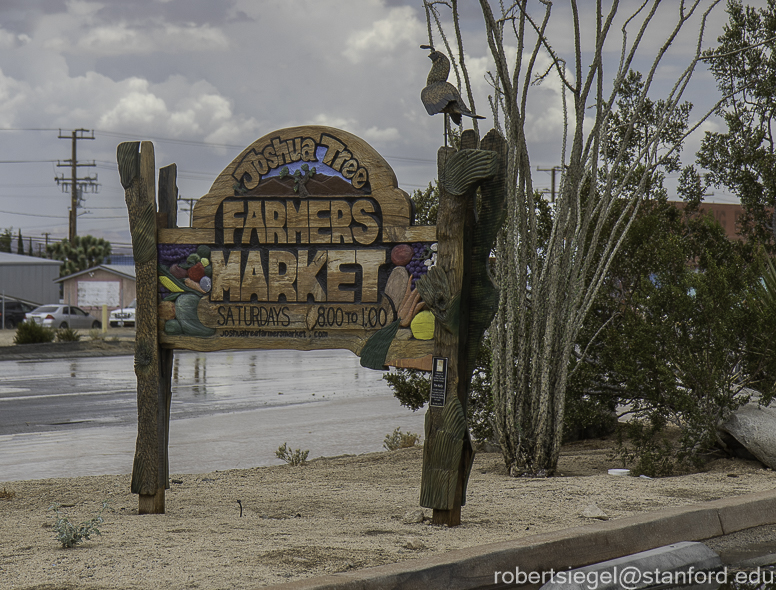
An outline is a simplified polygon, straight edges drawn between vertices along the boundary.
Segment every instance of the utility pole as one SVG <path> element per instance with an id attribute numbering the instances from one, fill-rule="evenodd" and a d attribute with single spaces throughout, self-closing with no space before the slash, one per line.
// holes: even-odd
<path id="1" fill-rule="evenodd" d="M 197 199 L 187 198 L 183 198 L 179 195 L 177 201 L 184 201 L 188 203 L 189 227 L 193 227 L 192 226 L 193 206 Z"/>
<path id="2" fill-rule="evenodd" d="M 561 171 L 563 167 L 559 166 L 554 166 L 550 168 L 543 168 L 537 167 L 537 171 L 547 171 L 551 172 L 551 202 L 553 203 L 555 202 L 556 186 L 556 172 Z"/>
<path id="3" fill-rule="evenodd" d="M 63 135 L 60 128 L 58 138 L 65 139 L 71 139 L 71 159 L 57 162 L 57 167 L 70 167 L 70 180 L 61 175 L 55 178 L 56 183 L 61 186 L 65 193 L 69 187 L 71 195 L 71 204 L 69 218 L 69 241 L 73 242 L 77 234 L 77 212 L 80 201 L 80 196 L 85 188 L 92 188 L 91 192 L 96 193 L 99 186 L 97 182 L 97 175 L 78 178 L 77 173 L 77 168 L 83 166 L 94 167 L 96 162 L 79 162 L 77 158 L 77 141 L 85 139 L 95 139 L 92 131 L 84 129 L 73 130 L 70 135 Z"/>

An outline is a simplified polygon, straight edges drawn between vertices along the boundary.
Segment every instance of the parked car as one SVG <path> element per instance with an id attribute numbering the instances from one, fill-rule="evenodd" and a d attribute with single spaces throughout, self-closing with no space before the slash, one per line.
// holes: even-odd
<path id="1" fill-rule="evenodd" d="M 25 315 L 26 320 L 33 321 L 44 326 L 56 329 L 64 329 L 68 328 L 79 329 L 94 329 L 101 328 L 101 322 L 90 314 L 75 306 L 62 305 L 58 304 L 51 304 L 38 307 Z"/>
<path id="2" fill-rule="evenodd" d="M 3 325 L 7 329 L 13 329 L 25 319 L 25 314 L 33 310 L 35 306 L 15 300 L 6 299 L 3 307 L 2 298 L 0 300 L 0 325 Z M 3 309 L 5 313 L 3 316 Z"/>
<path id="3" fill-rule="evenodd" d="M 112 327 L 135 326 L 135 322 L 136 300 L 133 300 L 127 307 L 114 310 L 110 312 L 109 325 Z"/>

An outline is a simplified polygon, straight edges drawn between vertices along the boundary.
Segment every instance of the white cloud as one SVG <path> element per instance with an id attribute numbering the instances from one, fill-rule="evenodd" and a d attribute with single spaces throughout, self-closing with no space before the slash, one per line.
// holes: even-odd
<path id="1" fill-rule="evenodd" d="M 143 129 L 154 123 L 163 119 L 169 119 L 169 114 L 166 105 L 162 99 L 151 94 L 146 89 L 131 92 L 119 100 L 114 107 L 102 115 L 98 121 L 98 127 L 111 130 L 132 127 L 136 129 Z"/>
<path id="2" fill-rule="evenodd" d="M 95 2 L 91 2 L 84 0 L 69 0 L 66 2 L 67 8 L 69 13 L 82 18 L 92 16 L 105 6 L 103 3 Z"/>
<path id="3" fill-rule="evenodd" d="M 364 139 L 370 142 L 374 142 L 378 141 L 387 143 L 399 140 L 401 136 L 400 132 L 396 127 L 382 128 L 382 129 L 375 126 L 372 126 L 361 133 Z"/>
<path id="4" fill-rule="evenodd" d="M 136 28 L 125 22 L 94 27 L 69 37 L 58 36 L 46 41 L 44 47 L 53 51 L 70 54 L 99 55 L 103 57 L 113 55 L 145 55 L 157 53 L 175 53 L 223 50 L 229 47 L 229 41 L 221 29 L 206 25 L 198 26 L 193 24 L 183 25 L 165 24 L 151 28 Z"/>
<path id="5" fill-rule="evenodd" d="M 345 129 L 351 129 L 357 124 L 353 119 L 349 119 L 333 116 L 324 113 L 320 113 L 312 118 L 312 123 L 316 125 L 321 125 Z"/>
<path id="6" fill-rule="evenodd" d="M 358 63 L 393 50 L 402 45 L 417 45 L 419 40 L 424 40 L 424 25 L 417 19 L 415 11 L 409 6 L 392 8 L 385 18 L 375 21 L 369 29 L 355 32 L 348 37 L 343 55 L 353 63 Z"/>

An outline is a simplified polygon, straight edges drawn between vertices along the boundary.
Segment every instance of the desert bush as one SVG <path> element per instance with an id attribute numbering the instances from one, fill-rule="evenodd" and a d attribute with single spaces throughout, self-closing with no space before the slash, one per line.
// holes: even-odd
<path id="1" fill-rule="evenodd" d="M 486 335 L 483 344 L 479 349 L 469 391 L 467 407 L 467 423 L 474 440 L 485 441 L 497 444 L 493 430 L 492 419 L 493 402 L 491 392 L 490 342 Z M 423 407 L 428 401 L 430 394 L 430 373 L 412 369 L 395 369 L 388 373 L 384 373 L 383 378 L 387 382 L 402 405 L 415 411 Z"/>
<path id="2" fill-rule="evenodd" d="M 386 435 L 383 445 L 388 451 L 393 451 L 398 449 L 409 448 L 416 446 L 420 439 L 420 435 L 411 432 L 403 433 L 398 426 L 391 434 Z"/>
<path id="3" fill-rule="evenodd" d="M 310 451 L 298 449 L 292 451 L 287 447 L 287 443 L 283 443 L 276 452 L 277 457 L 292 466 L 296 466 L 305 464 Z"/>
<path id="4" fill-rule="evenodd" d="M 68 327 L 69 328 L 60 329 L 56 331 L 56 342 L 71 342 L 80 341 L 81 336 L 74 328 Z"/>
<path id="5" fill-rule="evenodd" d="M 766 405 L 774 395 L 776 368 L 770 335 L 776 327 L 776 307 L 755 305 L 751 295 L 760 284 L 763 262 L 751 244 L 728 240 L 721 226 L 707 215 L 689 216 L 666 203 L 657 203 L 646 208 L 633 225 L 586 327 L 594 343 L 583 353 L 581 346 L 568 391 L 573 400 L 589 400 L 605 411 L 616 408 L 627 421 L 620 425 L 619 455 L 637 475 L 666 476 L 678 469 L 698 469 L 710 455 L 725 447 L 716 427 L 741 405 L 748 402 L 752 388 L 760 392 Z"/>
<path id="6" fill-rule="evenodd" d="M 85 540 L 89 540 L 92 536 L 101 535 L 101 531 L 97 528 L 104 520 L 101 515 L 108 506 L 107 502 L 103 502 L 101 510 L 92 518 L 79 524 L 72 523 L 67 516 L 61 512 L 59 504 L 52 504 L 49 509 L 55 512 L 54 522 L 53 526 L 56 540 L 61 544 L 63 548 L 70 548 Z"/>
<path id="7" fill-rule="evenodd" d="M 0 490 L 0 499 L 7 500 L 11 500 L 16 496 L 15 492 L 6 490 L 5 486 L 1 492 Z"/>
<path id="8" fill-rule="evenodd" d="M 40 325 L 32 321 L 24 321 L 19 324 L 14 339 L 14 344 L 24 344 L 45 343 L 52 342 L 56 335 L 53 329 Z"/>
<path id="9" fill-rule="evenodd" d="M 101 329 L 97 328 L 93 329 L 90 329 L 88 334 L 89 334 L 90 341 L 91 340 L 103 340 L 105 339 L 105 335 L 102 331 Z M 115 340 L 119 340 L 116 337 Z"/>

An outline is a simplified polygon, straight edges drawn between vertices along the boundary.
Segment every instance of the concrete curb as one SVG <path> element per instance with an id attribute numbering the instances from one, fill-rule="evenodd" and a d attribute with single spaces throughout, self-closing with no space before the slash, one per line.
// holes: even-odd
<path id="1" fill-rule="evenodd" d="M 684 572 L 684 580 L 693 579 L 687 575 L 694 571 L 712 571 L 721 568 L 722 562 L 719 555 L 702 543 L 693 541 L 684 541 L 677 543 L 570 570 L 557 572 L 559 578 L 548 580 L 539 590 L 589 590 L 593 585 L 598 590 L 621 590 L 623 583 L 633 590 L 641 589 L 663 584 L 661 576 L 668 574 L 671 580 L 682 580 L 676 576 Z M 637 571 L 647 575 L 635 577 L 630 573 Z M 512 579 L 513 572 L 507 572 L 507 582 Z M 625 571 L 627 576 L 620 577 Z"/>
<path id="2" fill-rule="evenodd" d="M 496 588 L 494 581 L 496 571 L 544 571 L 576 568 L 683 541 L 699 541 L 762 525 L 776 524 L 776 491 L 768 491 L 693 505 L 666 509 L 605 522 L 445 553 L 427 558 L 292 582 L 268 587 L 280 590 L 423 590 L 431 588 L 443 588 L 453 590 L 471 590 L 479 588 Z M 539 586 L 526 585 L 519 587 L 525 590 Z"/>
<path id="3" fill-rule="evenodd" d="M 85 339 L 80 341 L 70 342 L 59 342 L 5 346 L 0 347 L 0 361 L 9 360 L 28 360 L 62 358 L 89 357 L 134 355 L 134 341 L 122 340 L 102 340 L 94 341 Z"/>

